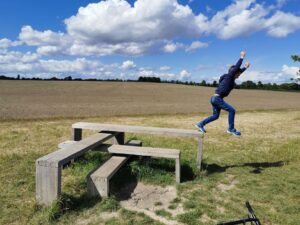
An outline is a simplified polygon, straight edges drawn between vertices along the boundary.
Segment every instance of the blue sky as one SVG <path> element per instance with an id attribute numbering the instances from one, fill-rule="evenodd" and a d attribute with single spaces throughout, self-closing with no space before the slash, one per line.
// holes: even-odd
<path id="1" fill-rule="evenodd" d="M 290 60 L 290 54 L 300 54 L 299 44 L 300 32 L 300 7 L 299 0 L 268 0 L 264 1 L 254 0 L 142 0 L 135 1 L 115 0 L 100 1 L 72 0 L 61 1 L 51 0 L 1 0 L 0 5 L 0 74 L 15 76 L 19 74 L 25 77 L 63 77 L 67 75 L 86 78 L 126 78 L 135 79 L 141 76 L 157 76 L 163 79 L 177 79 L 190 81 L 215 80 L 226 71 L 229 65 L 235 63 L 241 50 L 247 51 L 247 58 L 252 64 L 251 68 L 241 77 L 241 81 L 247 80 L 282 83 L 295 76 L 300 66 Z"/>

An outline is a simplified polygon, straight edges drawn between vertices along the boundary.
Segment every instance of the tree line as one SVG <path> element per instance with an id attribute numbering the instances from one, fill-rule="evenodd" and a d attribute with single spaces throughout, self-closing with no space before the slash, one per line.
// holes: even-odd
<path id="1" fill-rule="evenodd" d="M 172 80 L 170 81 L 166 80 L 162 80 L 158 77 L 144 77 L 142 76 L 137 79 L 139 80 L 133 80 L 111 79 L 97 79 L 91 78 L 93 79 L 72 78 L 72 76 L 67 76 L 63 78 L 52 77 L 50 78 L 40 78 L 36 77 L 28 78 L 22 77 L 18 74 L 16 78 L 14 77 L 8 77 L 4 75 L 0 75 L 0 80 L 38 80 L 71 81 L 104 81 L 127 82 L 145 82 L 164 83 L 168 83 L 188 85 L 199 86 L 214 87 L 218 87 L 218 82 L 214 81 L 211 83 L 207 82 L 204 80 L 199 83 L 192 81 L 188 81 Z M 300 91 L 300 84 L 299 86 L 300 78 L 300 69 L 297 73 L 296 78 L 292 79 L 292 83 L 275 84 L 277 83 L 262 83 L 261 81 L 255 82 L 249 80 L 235 86 L 238 89 L 255 89 L 268 90 L 291 91 Z M 292 55 L 291 57 L 294 62 L 300 62 L 300 56 L 296 55 Z"/>
<path id="2" fill-rule="evenodd" d="M 189 81 L 171 80 L 162 80 L 158 77 L 139 77 L 138 80 L 134 80 L 112 79 L 91 79 L 73 78 L 69 76 L 62 78 L 53 77 L 44 79 L 36 77 L 28 78 L 22 77 L 21 78 L 19 74 L 16 78 L 14 77 L 8 77 L 1 74 L 0 80 L 37 80 L 60 81 L 98 81 L 121 82 L 141 82 L 164 83 L 176 84 L 196 86 L 213 87 L 217 87 L 219 82 L 215 81 L 210 83 L 204 80 L 200 82 Z M 236 85 L 236 89 L 256 89 L 267 90 L 290 91 L 300 91 L 300 86 L 295 79 L 292 83 L 275 84 L 277 83 L 263 83 L 259 80 L 257 83 L 249 80 Z"/>
<path id="3" fill-rule="evenodd" d="M 274 83 L 263 83 L 260 81 L 256 82 L 250 81 L 246 81 L 239 84 L 237 84 L 235 88 L 240 89 L 254 89 L 267 90 L 288 91 L 300 91 L 300 85 L 296 82 L 278 84 Z M 160 80 L 160 78 L 156 78 L 153 82 L 154 77 L 150 77 L 144 78 L 146 77 L 140 77 L 138 81 L 141 82 L 149 82 L 170 83 L 187 85 L 198 86 L 213 87 L 217 87 L 219 82 L 215 81 L 214 81 L 210 83 L 204 80 L 203 81 L 199 83 L 191 81 L 187 81 L 171 80 L 173 81 Z"/>

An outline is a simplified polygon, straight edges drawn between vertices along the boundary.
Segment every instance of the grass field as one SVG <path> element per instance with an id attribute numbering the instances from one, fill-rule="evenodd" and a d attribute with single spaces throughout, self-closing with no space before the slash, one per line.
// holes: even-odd
<path id="1" fill-rule="evenodd" d="M 245 216 L 246 210 L 243 205 L 246 200 L 250 201 L 264 224 L 275 224 L 293 225 L 300 224 L 299 212 L 300 208 L 300 111 L 288 110 L 280 111 L 243 112 L 238 114 L 237 125 L 243 133 L 242 138 L 229 137 L 225 132 L 227 119 L 225 115 L 213 125 L 208 126 L 208 133 L 205 138 L 203 171 L 199 172 L 195 167 L 196 149 L 196 141 L 192 139 L 172 138 L 166 138 L 138 135 L 131 135 L 126 138 L 137 138 L 143 140 L 145 146 L 157 146 L 175 148 L 179 148 L 182 152 L 183 183 L 176 186 L 178 196 L 169 206 L 170 212 L 178 207 L 183 207 L 183 211 L 179 215 L 172 217 L 169 212 L 163 210 L 156 212 L 159 216 L 183 224 L 212 224 Z M 90 200 L 86 198 L 86 188 L 85 177 L 90 170 L 94 168 L 108 156 L 97 153 L 89 154 L 64 171 L 63 188 L 64 195 L 63 206 L 63 212 L 56 207 L 43 209 L 35 204 L 35 160 L 39 157 L 56 149 L 58 143 L 69 138 L 70 126 L 77 119 L 69 119 L 53 120 L 49 119 L 33 121 L 2 121 L 0 129 L 0 224 L 129 224 L 162 224 L 145 215 L 119 208 L 118 201 L 112 197 L 105 201 Z M 115 180 L 116 185 L 122 186 L 133 179 L 147 183 L 158 185 L 175 185 L 173 161 L 154 159 L 141 164 L 133 161 L 117 174 Z M 199 115 L 173 115 L 122 117 L 101 117 L 84 119 L 88 121 L 167 127 L 192 128 L 193 123 L 206 114 Z M 114 211 L 112 218 L 105 216 L 104 211 Z M 123 176 L 131 177 L 124 182 Z M 120 178 L 123 182 L 117 182 Z"/>
<path id="2" fill-rule="evenodd" d="M 193 124 L 209 114 L 210 107 L 208 100 L 214 89 L 209 88 L 159 84 L 67 82 L 56 82 L 0 81 L 0 224 L 81 224 L 130 225 L 135 224 L 162 225 L 163 218 L 173 224 L 185 224 L 189 225 L 210 224 L 246 217 L 245 201 L 249 200 L 264 225 L 300 225 L 300 116 L 299 93 L 285 93 L 279 92 L 235 90 L 233 96 L 229 99 L 238 109 L 236 126 L 243 133 L 240 138 L 232 137 L 225 133 L 227 126 L 227 116 L 224 112 L 218 121 L 206 127 L 208 131 L 204 139 L 204 155 L 202 171 L 196 169 L 196 140 L 187 138 L 167 138 L 136 134 L 126 135 L 127 139 L 141 139 L 145 146 L 155 146 L 180 149 L 182 156 L 182 183 L 178 185 L 174 180 L 174 160 L 156 159 L 141 161 L 132 160 L 112 179 L 113 195 L 106 200 L 90 199 L 86 198 L 86 174 L 108 158 L 107 154 L 96 152 L 89 153 L 63 171 L 63 196 L 60 202 L 48 208 L 43 208 L 35 204 L 35 160 L 40 157 L 55 150 L 58 143 L 69 139 L 71 123 L 83 121 L 194 129 Z M 121 208 L 117 194 L 119 189 L 134 182 L 141 182 L 161 187 L 176 186 L 177 196 L 167 207 L 156 211 L 156 219 L 145 214 Z M 156 202 L 157 208 L 162 202 Z"/>
<path id="3" fill-rule="evenodd" d="M 209 103 L 210 96 L 214 93 L 214 88 L 167 84 L 112 82 L 94 82 L 28 81 L 19 80 L 21 81 L 0 81 L 0 119 L 21 119 L 28 118 L 71 117 L 76 118 L 91 116 L 132 115 L 168 114 L 208 112 L 212 109 Z M 300 93 L 277 92 L 271 91 L 234 90 L 227 100 L 235 106 L 239 111 L 250 110 L 275 109 L 300 109 L 299 99 Z"/>

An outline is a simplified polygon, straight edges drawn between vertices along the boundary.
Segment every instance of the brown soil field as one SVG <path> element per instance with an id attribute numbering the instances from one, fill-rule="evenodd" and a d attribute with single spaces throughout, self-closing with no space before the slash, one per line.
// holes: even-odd
<path id="1" fill-rule="evenodd" d="M 215 88 L 192 86 L 169 84 L 143 83 L 113 82 L 63 81 L 0 81 L 0 120 L 17 119 L 50 118 L 70 117 L 70 118 L 98 116 L 165 114 L 196 113 L 206 113 L 211 111 L 210 98 L 214 92 Z M 300 109 L 300 93 L 253 90 L 234 90 L 226 100 L 234 106 L 239 111 L 281 109 Z"/>

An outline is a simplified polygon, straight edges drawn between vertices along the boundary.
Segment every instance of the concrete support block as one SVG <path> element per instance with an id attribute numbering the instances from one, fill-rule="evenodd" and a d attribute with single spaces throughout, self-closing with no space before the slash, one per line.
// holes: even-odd
<path id="1" fill-rule="evenodd" d="M 125 134 L 124 132 L 120 132 L 120 133 L 116 135 L 116 136 L 112 138 L 112 144 L 119 145 L 124 145 L 125 141 Z"/>
<path id="2" fill-rule="evenodd" d="M 105 198 L 109 196 L 109 182 L 108 178 L 98 177 L 94 175 L 92 175 L 88 177 L 87 182 L 87 186 L 88 196 L 91 197 L 102 196 L 100 197 Z"/>
<path id="3" fill-rule="evenodd" d="M 71 134 L 71 140 L 74 141 L 78 141 L 82 140 L 82 129 L 78 128 L 72 128 L 71 131 L 72 131 Z"/>
<path id="4" fill-rule="evenodd" d="M 176 182 L 179 183 L 181 182 L 181 167 L 180 162 L 180 158 L 181 157 L 177 158 L 175 164 L 176 162 L 175 168 L 176 178 Z"/>
<path id="5" fill-rule="evenodd" d="M 38 204 L 49 206 L 56 200 L 58 199 L 61 193 L 61 166 L 53 167 L 42 165 L 37 160 L 36 165 L 36 199 Z"/>

